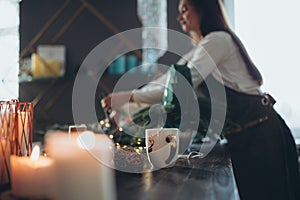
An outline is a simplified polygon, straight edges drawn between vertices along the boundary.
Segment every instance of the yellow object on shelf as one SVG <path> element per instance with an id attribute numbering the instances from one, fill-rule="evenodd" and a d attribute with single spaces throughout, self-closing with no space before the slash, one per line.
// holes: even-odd
<path id="1" fill-rule="evenodd" d="M 62 71 L 62 67 L 63 67 L 61 62 L 56 60 L 48 60 L 46 61 L 36 53 L 33 53 L 31 57 L 32 62 L 31 71 L 34 78 L 51 77 L 59 77 L 63 75 Z"/>

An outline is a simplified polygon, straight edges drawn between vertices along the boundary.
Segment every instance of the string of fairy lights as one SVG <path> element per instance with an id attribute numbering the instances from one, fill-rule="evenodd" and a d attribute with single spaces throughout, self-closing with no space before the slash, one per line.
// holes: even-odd
<path id="1" fill-rule="evenodd" d="M 121 148 L 125 149 L 128 148 L 132 148 L 135 152 L 140 153 L 138 154 L 145 152 L 146 149 L 145 144 L 145 138 L 143 137 L 137 137 L 127 133 L 126 132 L 125 130 L 129 128 L 128 127 L 136 125 L 133 122 L 126 124 L 127 128 L 119 127 L 110 116 L 106 114 L 104 119 L 99 120 L 99 125 L 101 132 L 108 135 L 111 140 L 113 140 L 115 144 L 117 149 Z"/>

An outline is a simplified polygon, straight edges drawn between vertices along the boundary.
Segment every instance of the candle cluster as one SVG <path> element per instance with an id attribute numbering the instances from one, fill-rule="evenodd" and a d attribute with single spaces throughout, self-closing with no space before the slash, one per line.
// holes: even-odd
<path id="1" fill-rule="evenodd" d="M 92 200 L 105 199 L 115 200 L 115 190 L 114 175 L 112 170 L 113 166 L 113 162 L 114 145 L 109 137 L 103 134 L 95 134 L 89 131 L 85 131 L 79 134 L 69 134 L 59 131 L 46 134 L 45 149 L 49 157 L 39 156 L 38 150 L 34 150 L 31 157 L 23 157 L 11 156 L 12 182 L 12 188 L 14 196 L 25 198 L 38 198 L 63 200 L 70 199 L 75 200 L 90 199 Z"/>
<path id="2" fill-rule="evenodd" d="M 5 185 L 10 183 L 10 155 L 25 156 L 29 155 L 32 149 L 32 131 L 33 109 L 33 104 L 30 102 L 20 102 L 16 99 L 9 101 L 0 101 L 0 186 Z"/>

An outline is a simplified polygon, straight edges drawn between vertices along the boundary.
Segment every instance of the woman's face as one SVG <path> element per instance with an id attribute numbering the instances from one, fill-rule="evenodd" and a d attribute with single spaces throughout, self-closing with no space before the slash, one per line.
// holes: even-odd
<path id="1" fill-rule="evenodd" d="M 200 13 L 197 13 L 196 9 L 193 6 L 189 1 L 190 0 L 180 0 L 179 7 L 178 5 L 179 14 L 177 19 L 181 25 L 183 31 L 187 32 L 191 32 L 194 31 L 199 32 L 200 30 Z"/>

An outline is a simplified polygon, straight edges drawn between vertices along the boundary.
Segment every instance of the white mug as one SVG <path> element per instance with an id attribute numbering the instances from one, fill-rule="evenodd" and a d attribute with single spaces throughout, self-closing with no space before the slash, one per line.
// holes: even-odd
<path id="1" fill-rule="evenodd" d="M 166 167 L 171 166 L 174 164 L 178 157 L 179 147 L 179 129 L 173 128 L 160 128 L 158 129 L 146 129 L 145 133 L 147 154 L 149 160 L 153 167 L 153 169 L 158 169 Z"/>

